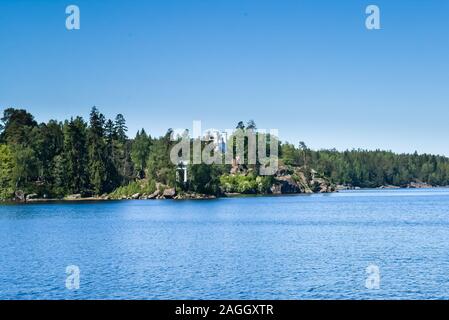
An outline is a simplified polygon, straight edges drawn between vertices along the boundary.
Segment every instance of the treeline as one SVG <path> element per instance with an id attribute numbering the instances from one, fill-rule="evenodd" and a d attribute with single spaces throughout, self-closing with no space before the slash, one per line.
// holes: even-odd
<path id="1" fill-rule="evenodd" d="M 104 195 L 110 193 L 118 197 L 138 192 L 153 193 L 159 185 L 163 188 L 174 188 L 182 192 L 192 192 L 218 195 L 221 191 L 219 177 L 230 169 L 230 165 L 211 165 L 201 164 L 189 166 L 189 182 L 185 183 L 177 178 L 177 168 L 170 160 L 170 150 L 179 141 L 172 141 L 173 130 L 169 128 L 166 134 L 160 137 L 153 137 L 141 129 L 132 140 L 127 135 L 128 130 L 124 116 L 119 113 L 113 120 L 107 119 L 97 108 L 93 106 L 88 121 L 78 117 L 62 122 L 51 120 L 47 123 L 37 123 L 32 114 L 22 109 L 9 108 L 4 111 L 0 126 L 0 199 L 13 199 L 17 191 L 28 195 L 33 194 L 41 198 L 60 198 L 70 195 L 78 194 L 83 197 Z"/>
<path id="2" fill-rule="evenodd" d="M 125 120 L 121 114 L 117 115 L 114 121 L 108 120 L 94 107 L 90 114 L 89 122 L 87 124 L 80 116 L 63 122 L 51 120 L 47 123 L 37 123 L 32 115 L 24 110 L 10 108 L 5 110 L 2 120 L 0 139 L 1 146 L 0 159 L 1 170 L 0 175 L 0 190 L 2 198 L 8 198 L 17 190 L 49 197 L 61 197 L 68 194 L 99 194 L 112 191 L 118 186 L 134 179 L 134 165 L 131 160 L 131 144 L 126 134 L 127 130 Z"/>
<path id="3" fill-rule="evenodd" d="M 177 142 L 171 140 L 173 130 L 169 129 L 164 136 L 153 138 L 142 129 L 132 140 L 127 135 L 128 130 L 123 115 L 119 114 L 112 120 L 107 118 L 95 107 L 91 110 L 88 122 L 79 116 L 63 122 L 51 120 L 46 123 L 37 123 L 33 116 L 25 110 L 9 108 L 4 111 L 0 126 L 0 199 L 11 199 L 17 191 L 27 194 L 34 194 L 39 197 L 59 198 L 72 194 L 91 196 L 112 193 L 119 196 L 140 192 L 151 193 L 161 185 L 165 188 L 174 188 L 178 191 L 218 195 L 222 192 L 269 192 L 274 177 L 259 177 L 257 166 L 241 164 L 241 168 L 230 175 L 231 165 L 188 165 L 188 183 L 177 178 L 177 167 L 170 162 L 170 151 Z M 396 154 L 391 152 L 356 150 L 341 152 L 334 150 L 311 150 L 301 141 L 298 146 L 279 142 L 279 164 L 283 166 L 300 167 L 315 170 L 335 183 L 357 187 L 377 187 L 385 185 L 404 186 L 414 181 L 443 186 L 449 185 L 449 158 L 424 154 Z M 256 124 L 251 120 L 245 125 L 241 120 L 235 129 L 256 130 Z"/>
<path id="4" fill-rule="evenodd" d="M 307 165 L 329 178 L 336 184 L 365 188 L 372 188 L 390 185 L 404 187 L 413 182 L 421 182 L 436 186 L 449 186 L 449 158 L 442 156 L 415 153 L 411 154 L 396 154 L 390 151 L 385 151 L 377 150 L 373 151 L 361 150 L 362 149 L 341 152 L 336 150 L 322 150 L 316 151 L 308 149 L 305 144 L 301 142 L 297 148 L 289 143 L 282 145 L 281 157 L 286 165 L 301 166 Z"/>
<path id="5" fill-rule="evenodd" d="M 164 183 L 174 183 L 175 175 L 167 153 L 170 147 L 170 131 L 166 136 L 154 139 L 143 130 L 139 131 L 134 141 L 127 137 L 127 127 L 123 115 L 119 114 L 112 120 L 108 119 L 94 106 L 87 123 L 81 116 L 62 122 L 51 120 L 47 123 L 37 123 L 32 115 L 25 110 L 8 108 L 4 112 L 0 129 L 0 198 L 7 199 L 12 197 L 15 191 L 20 190 L 27 194 L 36 194 L 41 197 L 58 198 L 71 194 L 80 194 L 84 196 L 100 195 L 111 192 L 120 186 L 127 185 L 131 182 L 144 177 L 144 171 L 149 170 Z M 150 149 L 154 150 L 150 156 Z"/>

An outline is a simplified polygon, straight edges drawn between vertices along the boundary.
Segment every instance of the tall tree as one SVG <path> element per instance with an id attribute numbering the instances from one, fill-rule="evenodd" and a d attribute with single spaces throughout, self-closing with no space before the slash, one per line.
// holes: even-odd
<path id="1" fill-rule="evenodd" d="M 144 176 L 144 171 L 146 167 L 148 158 L 150 151 L 151 139 L 146 133 L 144 129 L 139 132 L 137 132 L 136 136 L 132 145 L 131 157 L 136 169 L 138 170 L 138 176 L 143 179 Z"/>
<path id="2" fill-rule="evenodd" d="M 0 143 L 0 199 L 7 199 L 11 198 L 15 187 L 12 178 L 12 174 L 14 170 L 14 166 L 13 155 L 11 150 L 9 146 Z"/>
<path id="3" fill-rule="evenodd" d="M 299 144 L 299 148 L 301 151 L 303 159 L 303 165 L 306 166 L 307 166 L 307 158 L 308 148 L 304 142 L 302 141 L 300 141 Z"/>
<path id="4" fill-rule="evenodd" d="M 98 195 L 102 194 L 106 190 L 107 176 L 107 168 L 106 145 L 104 139 L 104 133 L 105 119 L 104 115 L 99 112 L 95 106 L 91 109 L 90 117 L 88 135 L 88 147 L 89 169 L 89 176 L 92 187 L 95 194 Z"/>
<path id="5" fill-rule="evenodd" d="M 15 146 L 12 148 L 13 152 L 14 168 L 12 172 L 12 178 L 15 185 L 15 190 L 24 189 L 28 192 L 36 192 L 36 186 L 34 182 L 37 180 L 38 174 L 38 161 L 36 155 L 34 151 L 31 147 L 25 146 Z"/>
<path id="6" fill-rule="evenodd" d="M 110 192 L 120 185 L 121 179 L 118 169 L 120 160 L 118 148 L 120 147 L 118 142 L 118 138 L 115 126 L 113 121 L 109 119 L 105 125 L 105 132 L 106 154 L 106 181 L 104 187 L 106 192 Z"/>
<path id="7" fill-rule="evenodd" d="M 1 117 L 2 125 L 2 131 L 0 135 L 0 141 L 4 141 L 10 144 L 23 144 L 28 143 L 31 139 L 30 135 L 31 129 L 37 125 L 36 121 L 35 121 L 33 116 L 25 110 L 21 109 L 7 108 L 4 112 L 2 119 Z"/>
<path id="8" fill-rule="evenodd" d="M 33 128 L 32 133 L 33 139 L 30 144 L 34 150 L 38 160 L 39 172 L 39 180 L 43 183 L 44 191 L 50 192 L 53 177 L 54 161 L 55 157 L 63 151 L 63 133 L 61 124 L 54 120 L 50 120 L 47 124 L 43 123 L 38 126 Z"/>
<path id="9" fill-rule="evenodd" d="M 127 128 L 125 119 L 123 115 L 122 114 L 118 114 L 115 119 L 115 130 L 119 141 L 124 142 L 128 139 L 127 134 L 128 128 Z"/>
<path id="10" fill-rule="evenodd" d="M 66 179 L 62 179 L 67 182 L 67 192 L 72 193 L 84 193 L 88 191 L 89 187 L 88 157 L 87 142 L 87 125 L 80 116 L 65 123 L 64 128 L 64 148 L 63 157 L 57 159 L 57 168 L 54 170 L 60 170 L 65 167 L 66 171 Z M 57 178 L 61 180 L 61 176 Z"/>
<path id="11" fill-rule="evenodd" d="M 170 152 L 172 145 L 171 138 L 173 134 L 173 130 L 169 129 L 165 135 L 157 139 L 152 140 L 151 151 L 149 156 L 147 165 L 148 177 L 150 179 L 173 187 L 176 183 L 176 170 L 175 165 L 171 162 L 170 157 Z"/>

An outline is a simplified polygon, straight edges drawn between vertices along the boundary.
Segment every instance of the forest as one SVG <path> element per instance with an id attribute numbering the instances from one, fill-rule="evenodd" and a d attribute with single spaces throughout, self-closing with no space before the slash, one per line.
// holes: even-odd
<path id="1" fill-rule="evenodd" d="M 13 199 L 16 193 L 33 194 L 40 198 L 61 199 L 69 195 L 80 194 L 83 198 L 108 194 L 117 197 L 140 192 L 151 193 L 161 186 L 185 192 L 218 195 L 229 189 L 244 193 L 269 193 L 273 177 L 259 176 L 257 170 L 246 170 L 230 174 L 231 165 L 211 165 L 201 164 L 189 165 L 189 175 L 187 184 L 177 180 L 177 168 L 170 162 L 170 151 L 174 143 L 171 138 L 172 130 L 160 137 L 153 137 L 142 128 L 133 138 L 128 137 L 128 130 L 124 116 L 120 113 L 113 119 L 108 119 L 94 106 L 88 120 L 78 117 L 62 121 L 51 120 L 46 123 L 38 123 L 32 114 L 22 109 L 9 108 L 4 110 L 0 126 L 0 200 Z M 311 168 L 337 185 L 366 188 L 389 186 L 405 187 L 412 182 L 421 182 L 436 186 L 449 186 L 449 157 L 425 154 L 397 154 L 390 151 L 347 150 L 342 152 L 335 150 L 310 150 L 303 141 L 296 145 L 286 142 L 279 142 L 279 166 Z M 238 121 L 237 130 L 256 129 L 256 123 L 251 120 L 246 124 L 242 121 Z"/>

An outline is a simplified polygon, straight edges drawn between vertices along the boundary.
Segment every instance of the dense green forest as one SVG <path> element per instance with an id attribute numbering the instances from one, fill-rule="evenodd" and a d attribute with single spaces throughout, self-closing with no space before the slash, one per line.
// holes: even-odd
<path id="1" fill-rule="evenodd" d="M 433 186 L 449 186 L 449 158 L 443 156 L 413 153 L 414 154 L 397 154 L 390 151 L 375 150 L 375 151 L 362 150 L 360 149 L 341 152 L 334 150 L 323 150 L 315 151 L 304 148 L 296 148 L 292 145 L 287 143 L 282 145 L 281 156 L 285 164 L 299 165 L 308 164 L 316 170 L 329 178 L 336 184 L 365 188 L 372 188 L 391 185 L 392 186 L 405 187 L 412 182 L 421 182 L 429 184 Z"/>
<path id="2" fill-rule="evenodd" d="M 189 183 L 178 183 L 176 169 L 169 158 L 170 150 L 175 142 L 171 141 L 172 129 L 160 137 L 153 137 L 141 129 L 132 140 L 127 135 L 127 128 L 124 116 L 119 114 L 112 120 L 107 118 L 94 106 L 87 122 L 81 116 L 62 122 L 51 120 L 47 123 L 38 123 L 27 110 L 9 108 L 4 111 L 0 126 L 0 199 L 12 199 L 17 191 L 47 198 L 60 198 L 72 194 L 79 194 L 83 196 L 96 196 L 106 194 L 120 196 L 139 192 L 152 193 L 161 185 L 167 188 L 175 188 L 180 191 L 217 195 L 225 191 L 267 193 L 273 177 L 258 176 L 257 170 L 247 171 L 243 174 L 230 174 L 231 165 L 189 165 Z M 280 166 L 311 168 L 330 179 L 333 183 L 357 187 L 377 187 L 385 185 L 406 186 L 409 182 L 418 181 L 437 186 L 449 185 L 449 158 L 424 154 L 397 154 L 387 151 L 354 150 L 341 152 L 334 150 L 311 150 L 302 141 L 297 145 L 279 142 Z M 253 120 L 246 125 L 241 120 L 236 127 L 242 130 L 257 128 Z"/>

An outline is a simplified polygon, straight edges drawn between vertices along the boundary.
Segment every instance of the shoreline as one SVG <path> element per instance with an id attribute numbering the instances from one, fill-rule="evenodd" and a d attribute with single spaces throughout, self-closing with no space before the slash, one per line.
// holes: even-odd
<path id="1" fill-rule="evenodd" d="M 129 201 L 134 201 L 139 200 L 143 201 L 160 200 L 186 201 L 188 200 L 195 201 L 214 200 L 226 198 L 244 198 L 267 197 L 303 196 L 307 196 L 317 194 L 329 194 L 347 191 L 381 190 L 404 190 L 437 189 L 449 188 L 449 186 L 438 186 L 414 188 L 407 187 L 383 186 L 382 187 L 372 188 L 354 188 L 338 189 L 333 192 L 322 193 L 318 192 L 314 193 L 296 193 L 274 194 L 251 194 L 227 193 L 221 196 L 207 195 L 196 195 L 192 197 L 180 198 L 173 197 L 171 198 L 160 198 L 156 199 L 134 198 L 130 197 L 118 199 L 114 199 L 109 197 L 97 197 L 75 198 L 49 199 L 37 198 L 24 201 L 4 200 L 0 200 L 0 205 L 28 204 L 51 203 L 70 203 L 93 202 L 106 202 Z"/>

